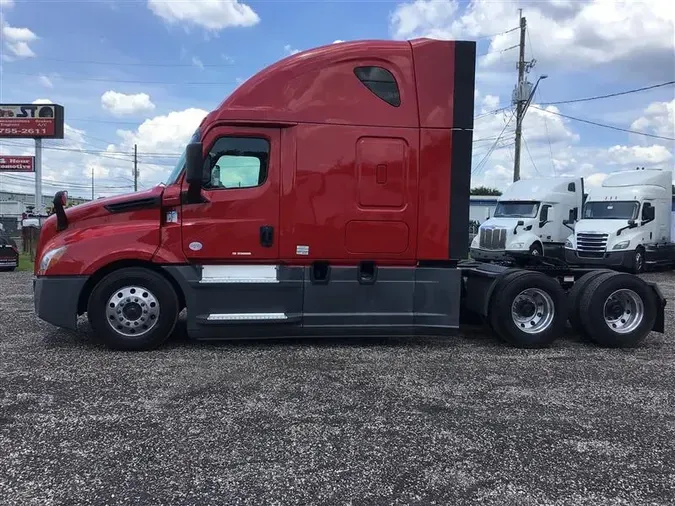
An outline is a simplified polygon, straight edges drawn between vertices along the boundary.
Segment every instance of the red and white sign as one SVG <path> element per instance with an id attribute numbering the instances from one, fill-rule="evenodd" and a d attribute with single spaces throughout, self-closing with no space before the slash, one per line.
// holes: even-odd
<path id="1" fill-rule="evenodd" d="M 63 107 L 56 104 L 43 105 L 39 104 L 0 104 L 0 138 L 63 138 L 64 128 L 64 120 Z"/>
<path id="2" fill-rule="evenodd" d="M 0 156 L 0 172 L 35 172 L 35 156 Z"/>

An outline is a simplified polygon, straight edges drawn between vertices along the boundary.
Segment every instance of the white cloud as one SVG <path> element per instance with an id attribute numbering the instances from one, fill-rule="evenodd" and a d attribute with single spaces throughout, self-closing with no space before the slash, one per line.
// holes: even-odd
<path id="1" fill-rule="evenodd" d="M 178 154 L 182 152 L 187 142 L 208 112 L 201 109 L 191 108 L 181 111 L 174 111 L 164 115 L 145 120 L 135 131 L 123 130 L 118 130 L 117 134 L 122 138 L 121 147 L 131 147 L 137 143 L 139 152 L 158 153 L 167 153 Z"/>
<path id="2" fill-rule="evenodd" d="M 461 10 L 459 2 L 454 0 L 416 0 L 399 5 L 390 17 L 390 29 L 394 37 L 407 39 L 424 36 L 442 39 L 470 38 L 492 36 L 518 26 L 518 8 L 523 8 L 529 32 L 528 45 L 532 45 L 538 59 L 560 70 L 592 69 L 599 65 L 618 64 L 624 73 L 644 72 L 653 78 L 670 78 L 675 72 L 675 60 L 672 56 L 675 20 L 675 11 L 670 0 L 651 0 L 647 2 L 617 2 L 604 0 L 568 1 L 549 1 L 521 0 L 513 3 L 488 0 L 474 0 Z M 498 52 L 518 43 L 518 30 L 492 37 L 489 50 L 494 53 L 478 60 L 484 68 L 504 61 Z"/>
<path id="3" fill-rule="evenodd" d="M 252 27 L 261 21 L 258 15 L 250 6 L 237 0 L 207 0 L 188 2 L 190 1 L 160 0 L 148 0 L 148 8 L 156 15 L 170 23 L 192 24 L 211 30 L 220 30 L 231 27 Z"/>
<path id="4" fill-rule="evenodd" d="M 284 53 L 288 55 L 292 55 L 296 54 L 300 52 L 300 50 L 292 47 L 292 46 L 287 44 L 287 45 L 284 46 Z"/>
<path id="5" fill-rule="evenodd" d="M 184 149 L 187 142 L 208 111 L 199 109 L 185 109 L 145 120 L 136 130 L 117 130 L 118 142 L 109 144 L 105 149 L 91 144 L 91 139 L 84 130 L 75 129 L 65 124 L 65 139 L 58 141 L 57 149 L 49 149 L 53 144 L 47 144 L 43 152 L 44 194 L 48 195 L 62 189 L 68 189 L 71 195 L 89 198 L 91 194 L 90 184 L 92 168 L 95 176 L 95 197 L 132 192 L 133 188 L 132 170 L 133 166 L 133 145 L 138 144 L 139 172 L 139 189 L 147 188 L 165 180 Z M 3 188 L 18 191 L 31 192 L 34 184 L 32 178 L 21 174 L 10 178 L 3 178 Z M 24 141 L 22 146 L 2 145 L 0 150 L 9 155 L 32 154 L 32 142 Z M 46 99 L 39 99 L 33 103 L 52 103 Z"/>
<path id="6" fill-rule="evenodd" d="M 44 75 L 40 75 L 39 78 L 40 83 L 44 86 L 48 88 L 53 88 L 54 86 L 52 82 L 48 77 Z"/>
<path id="7" fill-rule="evenodd" d="M 643 115 L 636 120 L 631 125 L 631 129 L 666 137 L 675 138 L 675 98 L 669 102 L 656 102 L 649 105 L 644 111 Z"/>
<path id="8" fill-rule="evenodd" d="M 197 67 L 203 70 L 204 69 L 204 65 L 202 61 L 197 57 L 193 56 L 192 59 L 192 63 Z"/>
<path id="9" fill-rule="evenodd" d="M 14 6 L 14 0 L 0 0 L 0 7 L 6 8 L 10 8 Z"/>
<path id="10" fill-rule="evenodd" d="M 28 58 L 37 56 L 28 44 L 37 40 L 37 35 L 28 28 L 13 27 L 7 23 L 2 18 L 2 35 L 5 47 L 10 54 L 3 55 L 5 60 L 12 60 L 13 57 L 20 58 Z"/>
<path id="11" fill-rule="evenodd" d="M 341 43 L 346 41 L 339 39 L 333 41 L 334 45 L 336 43 Z"/>
<path id="12" fill-rule="evenodd" d="M 128 94 L 121 93 L 111 90 L 104 92 L 101 98 L 101 106 L 115 116 L 131 115 L 136 113 L 147 112 L 155 109 L 155 104 L 150 100 L 150 96 L 146 93 Z"/>

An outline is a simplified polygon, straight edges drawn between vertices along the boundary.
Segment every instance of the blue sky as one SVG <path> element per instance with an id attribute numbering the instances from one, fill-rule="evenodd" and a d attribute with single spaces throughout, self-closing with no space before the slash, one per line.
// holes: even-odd
<path id="1" fill-rule="evenodd" d="M 203 112 L 213 109 L 244 78 L 292 52 L 342 40 L 431 37 L 477 39 L 479 57 L 476 108 L 476 115 L 510 105 L 511 91 L 515 83 L 517 51 L 509 48 L 518 42 L 518 31 L 502 33 L 518 25 L 518 7 L 523 7 L 528 20 L 527 57 L 538 59 L 529 77 L 534 82 L 540 74 L 548 74 L 533 103 L 565 100 L 617 92 L 675 79 L 673 9 L 666 0 L 610 5 L 595 0 L 581 1 L 495 2 L 476 0 L 470 3 L 449 0 L 379 1 L 249 1 L 233 10 L 231 0 L 182 2 L 162 0 L 98 1 L 1 0 L 3 27 L 2 102 L 29 102 L 43 98 L 66 106 L 67 140 L 46 142 L 70 151 L 45 151 L 45 164 L 46 193 L 56 185 L 71 184 L 71 192 L 88 195 L 83 181 L 93 168 L 99 182 L 99 195 L 118 193 L 129 183 L 130 148 L 137 142 L 141 151 L 165 154 L 156 158 L 141 157 L 141 185 L 155 184 L 170 167 Z M 643 165 L 673 168 L 674 141 L 646 137 L 593 126 L 556 116 L 555 112 L 629 129 L 675 138 L 675 87 L 670 87 L 603 100 L 553 106 L 549 113 L 531 108 L 524 123 L 523 176 L 577 174 L 599 183 L 606 172 Z M 474 152 L 474 184 L 508 185 L 513 163 L 513 123 L 509 124 L 495 150 L 486 157 L 494 141 L 476 142 Z M 497 137 L 512 111 L 481 115 L 476 121 L 476 139 Z M 31 190 L 24 176 L 0 175 L 1 188 Z M 19 154 L 30 141 L 0 142 L 3 153 Z M 113 155 L 97 156 L 96 151 L 107 150 Z"/>

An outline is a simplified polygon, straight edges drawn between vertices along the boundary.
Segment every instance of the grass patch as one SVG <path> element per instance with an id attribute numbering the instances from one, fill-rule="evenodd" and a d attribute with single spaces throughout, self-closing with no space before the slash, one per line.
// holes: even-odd
<path id="1" fill-rule="evenodd" d="M 34 263 L 29 254 L 22 253 L 19 257 L 19 264 L 17 270 L 20 271 L 33 271 Z"/>

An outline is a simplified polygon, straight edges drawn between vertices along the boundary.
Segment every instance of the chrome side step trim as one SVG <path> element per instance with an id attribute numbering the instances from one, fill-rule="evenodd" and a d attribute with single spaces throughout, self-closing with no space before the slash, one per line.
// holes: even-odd
<path id="1" fill-rule="evenodd" d="M 241 320 L 247 321 L 255 320 L 253 321 L 266 320 L 284 320 L 289 317 L 284 313 L 219 313 L 217 314 L 209 314 L 207 318 L 208 321 L 230 321 Z"/>

